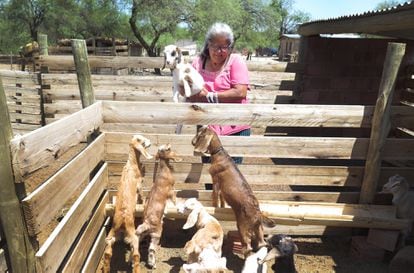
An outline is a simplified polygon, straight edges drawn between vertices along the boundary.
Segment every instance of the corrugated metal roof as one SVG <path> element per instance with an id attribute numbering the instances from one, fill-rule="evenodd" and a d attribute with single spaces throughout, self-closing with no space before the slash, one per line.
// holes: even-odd
<path id="1" fill-rule="evenodd" d="M 305 25 L 324 22 L 330 22 L 342 20 L 346 20 L 350 19 L 367 17 L 380 15 L 384 14 L 393 13 L 408 9 L 413 9 L 414 7 L 414 1 L 409 1 L 407 2 L 406 2 L 390 8 L 379 10 L 365 11 L 367 12 L 353 14 L 325 19 L 320 19 L 302 24 L 303 26 Z"/>
<path id="2" fill-rule="evenodd" d="M 298 33 L 303 36 L 308 36 L 322 34 L 357 33 L 360 34 L 369 34 L 386 37 L 391 37 L 414 40 L 414 1 L 410 1 L 387 9 L 379 10 L 375 10 L 334 18 L 314 21 L 302 24 L 298 29 Z"/>

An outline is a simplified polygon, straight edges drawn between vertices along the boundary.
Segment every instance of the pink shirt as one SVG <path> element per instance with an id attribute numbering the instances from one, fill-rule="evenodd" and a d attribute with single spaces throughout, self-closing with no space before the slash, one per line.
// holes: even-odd
<path id="1" fill-rule="evenodd" d="M 221 71 L 215 72 L 208 71 L 202 68 L 203 64 L 200 57 L 195 58 L 192 64 L 195 69 L 201 74 L 205 82 L 206 89 L 210 92 L 221 92 L 233 88 L 237 84 L 244 84 L 249 85 L 249 78 L 247 66 L 245 62 L 240 55 L 235 54 L 231 54 L 229 59 L 225 67 Z M 219 135 L 228 135 L 236 133 L 251 127 L 247 125 L 209 125 L 209 127 L 215 131 Z M 230 103 L 239 103 L 243 104 L 248 103 L 247 97 L 242 99 L 236 99 Z"/>

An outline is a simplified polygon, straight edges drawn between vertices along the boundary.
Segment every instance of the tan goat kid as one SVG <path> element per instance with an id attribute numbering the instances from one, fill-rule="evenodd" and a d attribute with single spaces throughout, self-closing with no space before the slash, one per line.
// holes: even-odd
<path id="1" fill-rule="evenodd" d="M 170 160 L 177 162 L 182 160 L 171 149 L 170 144 L 160 146 L 155 159 L 159 160 L 159 167 L 150 192 L 147 198 L 143 214 L 143 223 L 136 228 L 136 233 L 139 239 L 148 234 L 150 235 L 151 239 L 148 252 L 148 265 L 152 268 L 156 268 L 155 253 L 157 247 L 158 247 L 162 233 L 164 211 L 165 209 L 167 200 L 169 199 L 176 203 L 176 198 L 174 190 L 174 178 L 172 172 L 172 167 L 170 164 Z"/>
<path id="2" fill-rule="evenodd" d="M 211 166 L 209 170 L 213 183 L 213 206 L 218 207 L 219 196 L 220 196 L 221 206 L 224 207 L 224 201 L 228 203 L 234 211 L 237 223 L 238 230 L 241 237 L 241 242 L 246 258 L 252 250 L 256 251 L 267 244 L 264 239 L 263 224 L 269 227 L 274 227 L 275 223 L 270 219 L 264 216 L 260 210 L 259 203 L 250 186 L 232 159 L 223 147 L 216 133 L 206 126 L 202 126 L 198 131 L 192 142 L 195 152 L 205 154 L 210 154 L 211 158 Z"/>
<path id="3" fill-rule="evenodd" d="M 145 150 L 151 145 L 150 140 L 140 135 L 134 135 L 129 145 L 129 154 L 127 162 L 124 167 L 118 189 L 116 201 L 112 227 L 106 239 L 106 244 L 107 244 L 104 256 L 104 272 L 110 272 L 110 260 L 112 256 L 112 247 L 115 242 L 122 239 L 128 244 L 130 245 L 133 258 L 133 273 L 139 273 L 139 264 L 140 260 L 139 253 L 139 245 L 138 238 L 135 233 L 134 216 L 135 209 L 138 198 L 142 198 L 142 194 L 141 190 L 142 186 L 142 167 L 140 161 L 140 155 L 142 154 L 145 158 L 149 159 L 153 157 Z"/>

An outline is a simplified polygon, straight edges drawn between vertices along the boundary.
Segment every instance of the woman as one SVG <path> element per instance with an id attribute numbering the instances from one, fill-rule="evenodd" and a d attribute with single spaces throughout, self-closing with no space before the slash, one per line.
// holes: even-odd
<path id="1" fill-rule="evenodd" d="M 249 88 L 249 81 L 248 70 L 245 62 L 240 55 L 232 54 L 231 55 L 234 43 L 234 36 L 232 30 L 227 24 L 221 23 L 214 23 L 207 32 L 204 45 L 200 55 L 194 59 L 192 64 L 197 71 L 201 74 L 205 82 L 205 88 L 199 93 L 189 98 L 190 101 L 195 102 L 232 103 L 239 103 L 243 104 L 248 103 L 247 96 L 247 91 Z M 227 125 L 223 126 L 217 125 L 209 125 L 218 135 L 225 135 L 250 136 L 250 127 L 246 125 Z M 233 158 L 236 164 L 242 163 L 242 157 Z M 203 162 L 208 162 L 209 158 L 203 158 Z"/>

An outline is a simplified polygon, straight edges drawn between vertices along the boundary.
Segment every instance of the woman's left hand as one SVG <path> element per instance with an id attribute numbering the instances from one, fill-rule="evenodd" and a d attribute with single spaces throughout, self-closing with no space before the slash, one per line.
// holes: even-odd
<path id="1" fill-rule="evenodd" d="M 207 102 L 207 98 L 206 97 L 208 93 L 207 89 L 203 88 L 199 93 L 192 96 L 186 99 L 189 101 L 192 102 Z"/>

